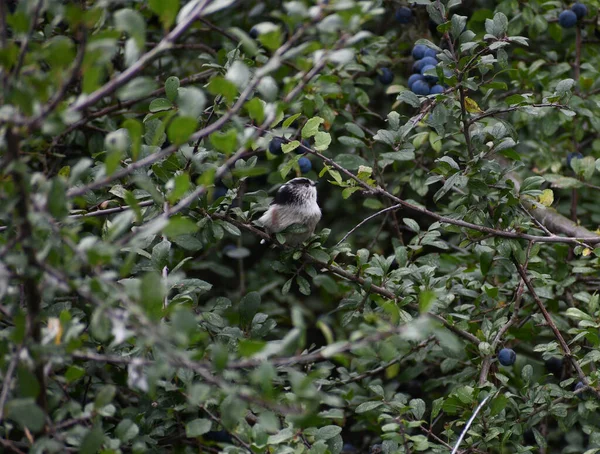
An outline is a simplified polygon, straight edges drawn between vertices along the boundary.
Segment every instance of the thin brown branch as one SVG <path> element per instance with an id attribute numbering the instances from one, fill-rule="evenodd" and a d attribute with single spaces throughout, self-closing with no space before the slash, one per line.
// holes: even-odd
<path id="1" fill-rule="evenodd" d="M 469 126 L 485 118 L 492 116 L 515 111 L 520 109 L 529 107 L 540 108 L 551 107 L 561 109 L 569 109 L 569 107 L 558 103 L 536 103 L 532 104 L 529 104 L 513 106 L 506 108 L 490 110 L 480 115 L 473 117 L 469 120 Z"/>
<path id="2" fill-rule="evenodd" d="M 546 322 L 552 331 L 560 346 L 565 356 L 571 363 L 584 385 L 589 386 L 589 381 L 582 369 L 577 360 L 573 355 L 567 343 L 548 312 L 543 303 L 538 296 L 523 266 L 514 259 L 512 259 L 520 275 L 528 289 L 532 297 L 536 303 Z M 595 389 L 594 390 L 596 395 L 600 395 Z"/>
<path id="3" fill-rule="evenodd" d="M 203 0 L 195 6 L 183 20 L 152 49 L 140 57 L 134 64 L 104 85 L 92 93 L 86 96 L 81 98 L 70 107 L 71 111 L 76 112 L 84 110 L 100 101 L 103 98 L 113 93 L 119 88 L 137 76 L 144 68 L 148 64 L 156 58 L 162 53 L 170 49 L 177 39 L 195 22 L 212 0 Z"/>
<path id="4" fill-rule="evenodd" d="M 16 211 L 18 223 L 19 235 L 22 239 L 22 248 L 26 258 L 27 268 L 21 278 L 23 284 L 24 294 L 27 310 L 27 325 L 29 338 L 38 345 L 41 341 L 41 322 L 39 318 L 41 310 L 41 296 L 35 275 L 37 267 L 36 253 L 34 247 L 33 229 L 29 220 L 29 192 L 27 184 L 18 164 L 20 149 L 19 137 L 9 127 L 6 132 L 7 155 L 8 161 L 12 168 L 11 176 L 19 194 L 16 205 Z M 35 374 L 39 384 L 40 390 L 37 400 L 38 404 L 44 412 L 47 412 L 47 403 L 44 367 L 43 363 L 38 360 L 35 369 Z"/>

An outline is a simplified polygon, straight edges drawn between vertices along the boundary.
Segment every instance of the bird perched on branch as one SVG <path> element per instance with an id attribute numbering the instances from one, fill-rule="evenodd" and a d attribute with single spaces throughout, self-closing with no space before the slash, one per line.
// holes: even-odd
<path id="1" fill-rule="evenodd" d="M 316 182 L 306 178 L 301 177 L 292 179 L 279 188 L 269 208 L 257 221 L 261 225 L 271 234 L 284 231 L 286 243 L 291 246 L 298 246 L 312 235 L 317 224 L 321 217 L 321 211 L 317 203 L 317 197 Z"/>

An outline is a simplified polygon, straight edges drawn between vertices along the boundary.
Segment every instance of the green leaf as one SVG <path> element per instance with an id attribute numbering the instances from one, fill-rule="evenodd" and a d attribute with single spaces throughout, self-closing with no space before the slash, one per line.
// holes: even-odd
<path id="1" fill-rule="evenodd" d="M 315 440 L 328 440 L 338 435 L 342 432 L 342 428 L 338 426 L 334 425 L 330 425 L 319 428 L 315 436 Z"/>
<path id="2" fill-rule="evenodd" d="M 96 409 L 100 409 L 105 406 L 111 403 L 116 393 L 116 387 L 112 385 L 104 385 L 98 392 L 94 401 L 94 405 Z"/>
<path id="3" fill-rule="evenodd" d="M 180 86 L 180 81 L 178 77 L 174 76 L 170 76 L 165 82 L 165 93 L 169 101 L 175 102 L 178 96 L 178 90 Z M 157 1 L 162 1 L 160 0 L 154 0 Z"/>
<path id="4" fill-rule="evenodd" d="M 215 76 L 209 83 L 208 88 L 207 86 L 209 92 L 214 95 L 221 95 L 225 98 L 228 103 L 232 103 L 236 96 L 238 92 L 237 88 L 233 82 L 229 81 L 224 78 L 220 76 Z"/>
<path id="5" fill-rule="evenodd" d="M 146 97 L 156 89 L 157 85 L 153 79 L 149 77 L 136 77 L 117 91 L 117 97 L 122 101 L 127 101 Z"/>
<path id="6" fill-rule="evenodd" d="M 140 289 L 141 291 L 141 297 L 140 304 L 148 316 L 152 319 L 157 320 L 162 316 L 163 306 L 163 301 L 165 292 L 161 277 L 157 272 L 149 272 L 144 275 L 141 281 Z"/>
<path id="7" fill-rule="evenodd" d="M 355 412 L 359 414 L 361 413 L 365 413 L 369 411 L 371 411 L 383 405 L 383 402 L 377 401 L 368 401 L 370 402 L 365 402 L 361 404 L 356 408 Z"/>
<path id="8" fill-rule="evenodd" d="M 48 208 L 52 216 L 59 220 L 64 219 L 69 213 L 69 209 L 67 205 L 66 190 L 66 182 L 61 178 L 53 178 L 50 190 L 48 197 Z"/>
<path id="9" fill-rule="evenodd" d="M 264 111 L 263 103 L 257 98 L 253 98 L 244 105 L 249 114 L 250 118 L 254 120 L 258 124 L 262 124 L 265 118 Z"/>
<path id="10" fill-rule="evenodd" d="M 123 442 L 128 442 L 137 436 L 139 432 L 139 428 L 132 420 L 128 419 L 122 419 L 119 423 L 115 429 L 115 435 Z"/>
<path id="11" fill-rule="evenodd" d="M 30 431 L 37 432 L 41 431 L 45 423 L 45 417 L 43 412 L 35 403 L 34 398 L 11 399 L 6 405 L 6 417 L 18 423 L 21 427 L 29 429 Z"/>
<path id="12" fill-rule="evenodd" d="M 210 431 L 212 423 L 209 419 L 196 419 L 186 424 L 186 436 L 189 438 L 195 438 L 205 434 Z"/>
<path id="13" fill-rule="evenodd" d="M 177 145 L 183 144 L 187 142 L 192 134 L 196 131 L 197 125 L 197 119 L 190 117 L 176 117 L 170 122 L 168 129 L 167 134 L 170 141 Z"/>
<path id="14" fill-rule="evenodd" d="M 173 106 L 171 102 L 168 99 L 164 98 L 156 98 L 150 103 L 149 107 L 149 111 L 152 112 L 157 112 L 171 109 Z"/>
<path id="15" fill-rule="evenodd" d="M 83 439 L 79 448 L 79 454 L 93 454 L 97 453 L 102 446 L 104 439 L 104 433 L 101 425 L 95 425 L 92 429 L 87 432 Z"/>
<path id="16" fill-rule="evenodd" d="M 267 444 L 270 445 L 275 445 L 280 444 L 293 438 L 294 436 L 294 432 L 289 428 L 285 428 L 277 433 L 277 434 L 269 436 L 267 440 Z"/>
<path id="17" fill-rule="evenodd" d="M 313 117 L 308 120 L 302 129 L 301 134 L 304 139 L 312 137 L 316 135 L 319 129 L 320 124 L 324 123 L 324 119 L 320 117 Z"/>
<path id="18" fill-rule="evenodd" d="M 249 326 L 260 305 L 261 301 L 261 297 L 259 293 L 255 292 L 250 292 L 242 298 L 239 309 L 240 313 L 240 322 L 242 326 L 247 327 Z"/>
<path id="19" fill-rule="evenodd" d="M 181 87 L 177 89 L 177 97 L 175 101 L 181 116 L 190 117 L 196 119 L 202 114 L 206 103 L 206 97 L 200 89 L 193 87 Z"/>
<path id="20" fill-rule="evenodd" d="M 138 49 L 143 50 L 145 45 L 146 23 L 142 15 L 137 11 L 128 8 L 116 11 L 113 16 L 115 21 L 115 27 L 119 30 L 125 32 L 135 39 Z"/>
<path id="21" fill-rule="evenodd" d="M 179 10 L 180 0 L 149 0 L 149 6 L 152 11 L 157 15 L 158 15 L 163 25 L 163 29 L 168 30 L 172 26 L 175 21 L 177 14 Z"/>
<path id="22" fill-rule="evenodd" d="M 330 134 L 325 132 L 320 131 L 315 134 L 314 138 L 315 142 L 313 148 L 318 151 L 323 151 L 327 150 L 332 140 Z"/>
<path id="23" fill-rule="evenodd" d="M 212 145 L 218 150 L 224 153 L 228 156 L 232 154 L 235 150 L 237 146 L 237 131 L 232 128 L 225 132 L 218 131 L 213 133 L 209 136 L 209 140 Z"/>
<path id="24" fill-rule="evenodd" d="M 368 162 L 365 159 L 358 155 L 352 154 L 340 154 L 335 157 L 334 161 L 342 167 L 348 170 L 358 170 L 360 166 L 368 166 Z"/>

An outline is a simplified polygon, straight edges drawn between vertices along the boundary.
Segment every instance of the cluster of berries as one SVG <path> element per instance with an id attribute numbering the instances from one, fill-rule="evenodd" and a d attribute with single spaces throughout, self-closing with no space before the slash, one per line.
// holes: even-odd
<path id="1" fill-rule="evenodd" d="M 416 94 L 425 96 L 431 94 L 439 94 L 444 92 L 444 87 L 438 84 L 438 78 L 435 74 L 435 69 L 438 62 L 435 50 L 431 49 L 423 45 L 419 44 L 414 46 L 412 51 L 412 55 L 415 60 L 413 67 L 413 73 L 408 80 L 408 86 L 411 91 Z"/>
<path id="2" fill-rule="evenodd" d="M 577 23 L 577 21 L 582 19 L 586 16 L 587 12 L 587 7 L 582 3 L 576 2 L 578 3 L 573 4 L 570 10 L 566 10 L 561 12 L 559 16 L 558 21 L 561 27 L 566 28 L 570 28 L 574 27 Z"/>

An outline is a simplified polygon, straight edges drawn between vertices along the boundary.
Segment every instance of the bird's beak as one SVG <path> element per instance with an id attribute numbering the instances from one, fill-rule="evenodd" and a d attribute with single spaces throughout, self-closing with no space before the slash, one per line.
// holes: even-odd
<path id="1" fill-rule="evenodd" d="M 317 181 L 311 181 L 311 186 L 316 187 L 318 183 Z"/>

